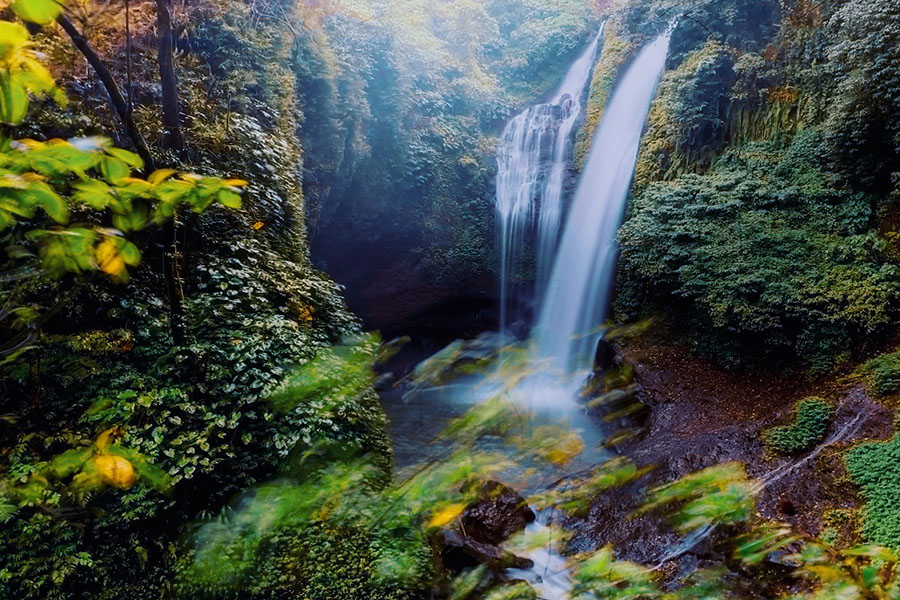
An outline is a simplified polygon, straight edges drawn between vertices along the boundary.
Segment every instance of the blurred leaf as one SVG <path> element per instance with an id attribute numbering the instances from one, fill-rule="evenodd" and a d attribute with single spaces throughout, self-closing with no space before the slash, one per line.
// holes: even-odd
<path id="1" fill-rule="evenodd" d="M 17 15 L 24 20 L 43 25 L 49 24 L 56 20 L 63 8 L 62 0 L 15 0 L 11 6 Z"/>
<path id="2" fill-rule="evenodd" d="M 462 514 L 466 507 L 466 505 L 461 503 L 454 503 L 443 508 L 432 516 L 428 523 L 428 527 L 442 527 L 457 519 Z"/>

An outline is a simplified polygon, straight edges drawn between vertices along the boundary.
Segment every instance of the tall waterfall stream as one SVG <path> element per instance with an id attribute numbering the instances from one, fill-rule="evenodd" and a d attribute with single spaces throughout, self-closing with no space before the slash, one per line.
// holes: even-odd
<path id="1" fill-rule="evenodd" d="M 603 321 L 613 282 L 616 252 L 616 234 L 624 212 L 637 159 L 641 135 L 665 65 L 670 39 L 669 31 L 643 49 L 623 76 L 614 92 L 592 141 L 591 148 L 568 214 L 560 245 L 553 262 L 552 274 L 546 287 L 537 287 L 543 298 L 538 323 L 532 335 L 540 358 L 568 376 L 589 370 L 597 335 L 590 335 Z M 571 585 L 564 558 L 551 549 L 543 548 L 529 554 L 535 566 L 527 572 L 511 572 L 512 576 L 522 577 L 532 583 L 541 598 L 556 600 L 567 599 Z M 556 383 L 562 392 L 550 409 L 557 413 L 557 418 L 575 425 L 585 423 L 585 418 L 577 396 Z M 540 513 L 534 528 L 546 528 L 549 513 Z"/>
<path id="2" fill-rule="evenodd" d="M 500 262 L 500 330 L 507 330 L 512 310 L 528 302 L 521 285 L 516 283 L 518 272 L 528 260 L 525 255 L 526 239 L 536 233 L 536 289 L 543 289 L 547 283 L 560 229 L 564 180 L 571 159 L 572 133 L 581 115 L 592 68 L 603 31 L 603 27 L 574 64 L 550 101 L 530 107 L 512 119 L 503 131 L 497 154 L 496 208 Z"/>

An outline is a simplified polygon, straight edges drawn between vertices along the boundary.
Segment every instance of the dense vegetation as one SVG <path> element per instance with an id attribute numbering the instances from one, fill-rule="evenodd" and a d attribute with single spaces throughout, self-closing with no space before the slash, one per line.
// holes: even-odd
<path id="1" fill-rule="evenodd" d="M 898 166 L 895 113 L 897 74 L 890 66 L 897 49 L 886 45 L 896 37 L 897 7 L 891 2 L 800 3 L 778 9 L 753 2 L 688 12 L 689 22 L 676 30 L 670 64 L 653 109 L 638 168 L 635 200 L 621 238 L 623 246 L 619 306 L 623 317 L 661 306 L 684 326 L 679 333 L 708 354 L 729 362 L 770 362 L 773 356 L 823 369 L 850 358 L 853 350 L 846 341 L 874 340 L 892 321 L 897 302 L 896 271 L 891 249 L 880 235 L 879 222 L 893 212 L 893 175 Z M 617 35 L 647 36 L 647 15 L 664 14 L 669 5 L 659 2 L 635 3 L 618 18 Z"/>
<path id="2" fill-rule="evenodd" d="M 897 479 L 898 451 L 900 438 L 896 436 L 891 441 L 862 444 L 847 454 L 847 466 L 853 481 L 862 488 L 862 494 L 866 500 L 862 533 L 867 541 L 895 548 L 900 547 L 900 514 L 897 507 L 898 490 L 896 485 Z"/>
<path id="3" fill-rule="evenodd" d="M 772 428 L 765 432 L 765 443 L 774 452 L 785 454 L 794 454 L 811 450 L 823 441 L 834 412 L 830 404 L 821 398 L 811 397 L 800 401 L 795 408 L 792 423 Z"/>
<path id="4" fill-rule="evenodd" d="M 68 108 L 33 104 L 27 119 L 22 107 L 7 108 L 6 122 L 26 121 L 8 133 L 20 136 L 67 136 L 74 141 L 6 143 L 3 160 L 7 181 L 4 245 L 9 247 L 3 294 L 3 481 L 2 590 L 14 598 L 151 597 L 168 585 L 184 526 L 202 512 L 217 509 L 235 492 L 272 473 L 301 440 L 323 436 L 385 456 L 389 456 L 382 415 L 371 393 L 347 398 L 343 412 L 323 415 L 313 406 L 284 415 L 264 401 L 291 368 L 358 327 L 337 294 L 337 286 L 309 266 L 303 234 L 299 144 L 293 133 L 301 113 L 294 93 L 288 25 L 262 20 L 258 12 L 239 4 L 189 5 L 177 16 L 196 25 L 178 39 L 186 45 L 178 69 L 180 120 L 170 132 L 159 106 L 169 99 L 158 84 L 154 6 L 131 7 L 131 44 L 113 13 L 91 4 L 70 7 L 71 26 L 89 32 L 92 43 L 109 50 L 109 73 L 136 103 L 124 115 L 111 111 L 96 72 L 81 70 L 79 55 L 61 30 L 48 25 L 30 43 L 24 27 L 4 21 L 6 61 L 22 60 L 22 53 L 40 49 L 55 60 L 58 89 L 36 55 L 24 64 L 44 78 L 24 79 L 32 91 L 67 90 Z M 46 25 L 47 3 L 19 2 L 17 13 Z M 214 175 L 238 175 L 249 180 L 243 201 Z M 140 157 L 88 136 L 109 134 L 145 155 Z M 152 163 L 167 167 L 148 173 L 146 182 L 129 174 Z M 170 166 L 209 177 L 174 179 Z M 7 98 L 22 102 L 10 69 Z M 205 211 L 217 199 L 238 212 Z M 18 195 L 45 211 L 8 203 Z M 128 136 L 118 123 L 131 121 L 138 134 Z M 26 178 L 20 193 L 14 177 Z M 53 224 L 73 222 L 67 231 Z M 43 179 L 28 178 L 31 168 Z"/>
<path id="5" fill-rule="evenodd" d="M 818 375 L 815 386 L 851 386 L 867 410 L 887 423 L 900 390 L 900 353 L 880 354 L 896 331 L 900 278 L 897 242 L 900 191 L 900 6 L 894 0 L 14 0 L 3 4 L 0 23 L 0 599 L 269 599 L 415 600 L 420 598 L 515 600 L 537 598 L 530 584 L 506 580 L 514 554 L 545 547 L 568 555 L 577 598 L 895 598 L 900 595 L 900 434 L 855 446 L 825 435 L 847 403 L 810 390 L 785 395 L 745 442 L 782 474 L 818 448 L 839 482 L 860 490 L 860 534 L 843 525 L 856 518 L 854 498 L 782 524 L 796 508 L 757 509 L 771 482 L 732 461 L 684 475 L 711 457 L 684 461 L 672 473 L 623 458 L 576 468 L 575 458 L 586 448 L 580 434 L 556 425 L 530 427 L 527 413 L 507 402 L 533 373 L 528 348 L 457 342 L 401 380 L 409 390 L 484 376 L 492 396 L 446 426 L 438 438 L 443 451 L 397 476 L 377 390 L 380 368 L 398 348 L 363 329 L 345 304 L 342 287 L 311 264 L 314 258 L 348 288 L 346 295 L 367 321 L 398 330 L 409 317 L 454 304 L 461 332 L 485 323 L 469 312 L 468 299 L 491 295 L 495 134 L 512 114 L 545 96 L 605 19 L 601 53 L 576 141 L 574 177 L 621 72 L 641 46 L 677 20 L 665 71 L 643 140 L 626 224 L 621 228 L 616 318 L 631 322 L 647 315 L 658 344 L 684 347 L 740 373 L 795 369 Z M 446 558 L 476 504 L 496 500 L 491 482 L 512 473 L 549 470 L 553 484 L 526 499 L 565 516 L 561 522 L 587 523 L 605 493 L 668 535 L 707 542 L 706 556 L 681 573 L 622 559 L 622 549 L 552 526 L 536 541 L 523 532 L 497 548 L 499 559 L 465 566 Z M 634 369 L 621 355 L 595 383 L 604 395 L 589 404 L 634 397 L 647 377 L 647 362 Z M 607 423 L 632 417 L 632 406 L 606 416 Z M 648 409 L 677 412 L 673 397 Z"/>

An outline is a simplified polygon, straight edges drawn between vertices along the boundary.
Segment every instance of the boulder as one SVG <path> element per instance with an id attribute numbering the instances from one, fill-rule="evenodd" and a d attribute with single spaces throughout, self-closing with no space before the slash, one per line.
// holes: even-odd
<path id="1" fill-rule="evenodd" d="M 520 557 L 493 544 L 479 542 L 454 530 L 444 530 L 441 534 L 441 556 L 444 566 L 452 571 L 458 571 L 484 564 L 498 572 L 509 568 L 524 569 L 531 569 L 534 564 L 532 560 Z"/>
<path id="2" fill-rule="evenodd" d="M 599 338 L 595 352 L 593 367 L 595 373 L 604 373 L 614 368 L 616 365 L 617 352 L 613 344 L 604 338 Z"/>
<path id="3" fill-rule="evenodd" d="M 535 514 L 528 506 L 526 501 L 518 492 L 496 481 L 483 483 L 479 490 L 480 500 L 466 509 L 460 519 L 462 531 L 466 537 L 481 543 L 498 545 L 515 533 L 522 530 L 535 520 Z"/>

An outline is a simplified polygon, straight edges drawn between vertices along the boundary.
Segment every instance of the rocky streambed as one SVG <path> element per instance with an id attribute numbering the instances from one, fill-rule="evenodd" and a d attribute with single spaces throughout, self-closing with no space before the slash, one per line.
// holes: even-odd
<path id="1" fill-rule="evenodd" d="M 688 539 L 672 530 L 659 515 L 634 515 L 645 489 L 713 465 L 734 461 L 743 462 L 750 476 L 765 482 L 756 507 L 764 517 L 793 525 L 798 531 L 815 535 L 821 533 L 825 511 L 858 507 L 858 493 L 847 477 L 843 461 L 844 450 L 861 439 L 887 439 L 892 433 L 891 411 L 869 396 L 861 383 L 837 377 L 808 378 L 802 372 L 738 373 L 714 366 L 684 349 L 645 335 L 597 356 L 606 372 L 628 371 L 633 382 L 618 381 L 619 389 L 608 395 L 614 402 L 592 411 L 596 425 L 616 440 L 613 452 L 651 470 L 641 479 L 596 496 L 585 518 L 564 518 L 564 525 L 572 534 L 566 553 L 591 551 L 611 543 L 620 557 L 658 567 L 668 577 L 678 578 L 704 566 L 726 563 L 728 557 L 714 532 L 704 532 Z M 501 577 L 527 579 L 539 588 L 544 582 L 538 571 L 551 578 L 564 571 L 561 556 L 553 552 L 516 556 L 503 548 L 503 542 L 519 530 L 543 527 L 523 496 L 497 481 L 487 483 L 481 501 L 467 508 L 457 527 L 445 530 L 438 541 L 446 568 L 452 571 L 485 563 Z M 385 406 L 391 420 L 397 462 L 400 467 L 419 461 L 429 452 L 442 451 L 428 443 L 450 418 L 460 415 L 475 402 L 437 388 L 408 403 L 398 394 L 386 394 Z M 824 442 L 811 452 L 795 456 L 776 457 L 765 449 L 763 431 L 784 421 L 796 400 L 813 395 L 826 397 L 836 408 Z M 551 582 L 553 597 L 564 597 L 564 583 Z M 785 569 L 774 556 L 771 569 Z"/>

